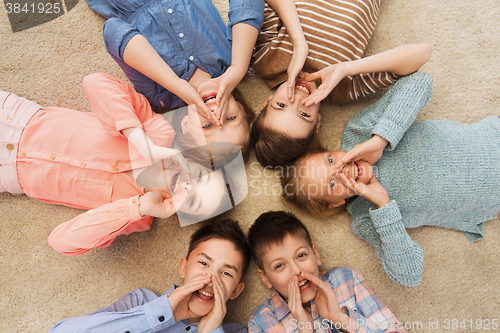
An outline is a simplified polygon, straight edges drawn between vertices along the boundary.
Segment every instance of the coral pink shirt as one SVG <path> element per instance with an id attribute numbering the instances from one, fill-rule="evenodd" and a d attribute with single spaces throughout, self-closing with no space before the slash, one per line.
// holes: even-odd
<path id="1" fill-rule="evenodd" d="M 88 251 L 92 248 L 107 246 L 118 234 L 127 234 L 148 229 L 152 221 L 152 217 L 141 217 L 138 210 L 139 203 L 138 196 L 144 194 L 144 189 L 140 187 L 124 172 L 136 168 L 150 165 L 122 134 L 121 130 L 133 127 L 142 127 L 155 144 L 164 147 L 171 147 L 175 134 L 171 125 L 160 115 L 153 112 L 147 100 L 124 82 L 104 74 L 94 74 L 86 77 L 83 83 L 85 91 L 91 103 L 94 113 L 80 112 L 63 108 L 41 108 L 32 118 L 26 126 L 21 136 L 17 159 L 18 178 L 24 192 L 29 196 L 46 202 L 80 208 L 90 209 L 99 208 L 81 215 L 57 227 L 48 242 L 57 250 L 66 254 L 80 254 Z M 73 247 L 66 244 L 72 236 L 76 242 Z M 57 245 L 65 241 L 65 245 Z"/>

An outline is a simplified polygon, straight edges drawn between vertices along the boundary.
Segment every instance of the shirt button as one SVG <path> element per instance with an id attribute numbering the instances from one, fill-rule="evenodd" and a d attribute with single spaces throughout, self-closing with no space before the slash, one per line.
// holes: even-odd
<path id="1" fill-rule="evenodd" d="M 168 13 L 172 13 L 173 11 L 170 7 L 168 10 Z"/>
<path id="2" fill-rule="evenodd" d="M 164 316 L 161 315 L 158 319 L 161 323 L 162 322 L 165 320 Z"/>
<path id="3" fill-rule="evenodd" d="M 179 33 L 179 37 L 182 38 L 184 37 L 184 34 L 183 33 Z"/>
<path id="4" fill-rule="evenodd" d="M 194 60 L 194 56 L 191 56 L 190 55 L 189 60 L 193 61 Z"/>
<path id="5" fill-rule="evenodd" d="M 15 148 L 14 144 L 7 144 L 6 147 L 7 149 L 12 151 L 12 150 L 16 149 Z"/>
<path id="6" fill-rule="evenodd" d="M 120 169 L 116 167 L 112 169 L 114 170 L 112 171 L 118 172 L 119 170 Z"/>
<path id="7" fill-rule="evenodd" d="M 190 330 L 190 326 L 187 326 L 185 330 L 188 331 Z"/>
<path id="8" fill-rule="evenodd" d="M 26 157 L 26 153 L 22 153 L 21 156 L 22 157 Z"/>
<path id="9" fill-rule="evenodd" d="M 50 158 L 50 160 L 55 160 L 55 156 L 52 155 L 48 158 Z"/>
<path id="10" fill-rule="evenodd" d="M 136 199 L 134 199 L 136 198 L 132 199 L 132 203 L 136 203 Z"/>
<path id="11" fill-rule="evenodd" d="M 12 118 L 8 117 L 10 118 L 7 118 L 8 121 L 12 121 Z"/>
<path id="12" fill-rule="evenodd" d="M 81 164 L 82 167 L 86 167 L 87 165 L 87 163 L 83 162 Z"/>
<path id="13" fill-rule="evenodd" d="M 313 317 L 316 317 L 317 316 L 317 312 L 315 311 L 312 313 Z"/>

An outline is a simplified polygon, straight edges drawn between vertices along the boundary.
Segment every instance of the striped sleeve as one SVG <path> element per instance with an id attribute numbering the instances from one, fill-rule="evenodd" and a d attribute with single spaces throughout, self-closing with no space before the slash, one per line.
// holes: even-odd
<path id="1" fill-rule="evenodd" d="M 361 59 L 372 35 L 376 24 L 381 0 L 297 0 L 295 3 L 304 34 L 309 47 L 309 55 L 304 67 L 305 72 L 314 72 L 336 63 Z M 292 56 L 292 44 L 284 26 L 276 13 L 270 6 L 266 4 L 264 23 L 258 38 L 254 55 L 253 69 L 262 77 L 271 88 L 287 80 L 287 68 Z M 398 77 L 391 73 L 383 72 L 358 75 L 345 78 L 332 93 L 333 102 L 346 102 L 369 94 L 394 83 Z"/>

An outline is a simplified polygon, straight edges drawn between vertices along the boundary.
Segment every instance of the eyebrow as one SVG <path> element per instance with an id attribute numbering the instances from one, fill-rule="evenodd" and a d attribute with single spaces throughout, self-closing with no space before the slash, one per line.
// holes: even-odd
<path id="1" fill-rule="evenodd" d="M 224 264 L 224 267 L 234 270 L 237 274 L 238 273 L 238 269 L 233 265 L 227 264 L 228 263 Z M 205 253 L 200 253 L 200 255 L 204 256 L 208 261 L 213 262 L 213 259 Z"/>

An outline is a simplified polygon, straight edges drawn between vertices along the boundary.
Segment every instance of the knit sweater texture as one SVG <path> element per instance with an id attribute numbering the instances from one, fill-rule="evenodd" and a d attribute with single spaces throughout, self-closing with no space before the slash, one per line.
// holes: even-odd
<path id="1" fill-rule="evenodd" d="M 484 237 L 483 222 L 495 218 L 500 211 L 500 117 L 489 117 L 470 125 L 444 120 L 413 122 L 421 109 L 425 106 L 432 96 L 432 76 L 419 72 L 401 79 L 376 103 L 349 120 L 343 133 L 342 150 L 347 151 L 377 134 L 386 139 L 389 143 L 382 156 L 373 166 L 374 175 L 387 191 L 392 202 L 378 209 L 366 199 L 359 197 L 347 206 L 347 210 L 352 216 L 351 230 L 357 235 L 370 243 L 387 273 L 393 280 L 406 286 L 418 286 L 422 280 L 423 252 L 420 246 L 410 238 L 405 229 L 428 225 L 461 230 L 472 243 Z"/>

